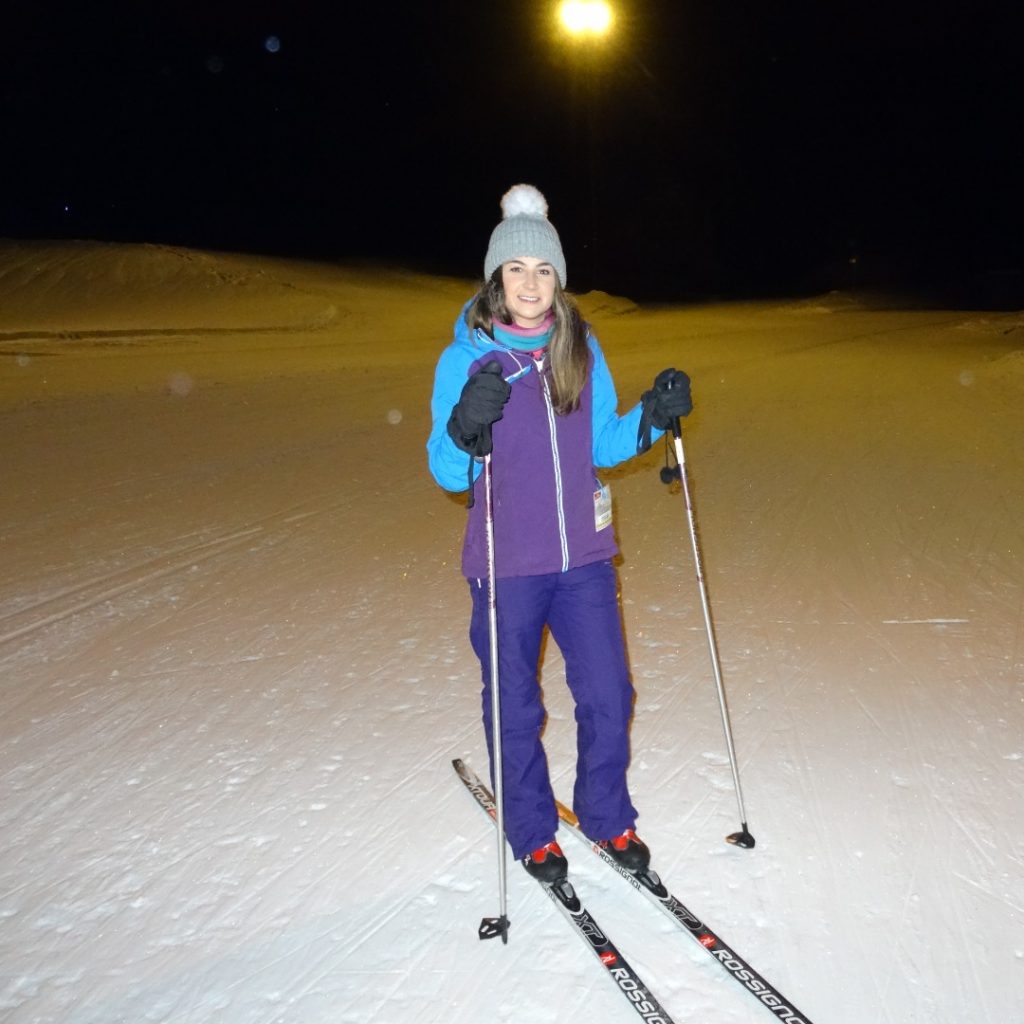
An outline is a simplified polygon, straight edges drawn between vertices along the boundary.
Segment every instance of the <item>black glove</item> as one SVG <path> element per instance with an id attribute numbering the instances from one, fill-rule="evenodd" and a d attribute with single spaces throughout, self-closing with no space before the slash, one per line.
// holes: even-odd
<path id="1" fill-rule="evenodd" d="M 469 378 L 464 386 L 459 400 L 453 408 L 447 427 L 449 435 L 459 448 L 475 457 L 482 457 L 492 452 L 491 425 L 503 416 L 503 408 L 511 393 L 511 387 L 503 378 L 500 364 L 494 359 Z"/>
<path id="2" fill-rule="evenodd" d="M 644 394 L 645 404 L 650 395 L 652 404 L 651 419 L 655 428 L 666 431 L 675 419 L 687 416 L 693 409 L 690 380 L 684 372 L 669 368 L 660 372 L 655 379 L 652 391 Z"/>
<path id="3" fill-rule="evenodd" d="M 689 414 L 693 407 L 689 378 L 684 372 L 669 368 L 660 372 L 655 379 L 652 389 L 644 392 L 641 399 L 643 408 L 638 431 L 637 446 L 638 454 L 647 451 L 651 445 L 651 427 L 664 431 L 669 429 L 676 420 Z"/>

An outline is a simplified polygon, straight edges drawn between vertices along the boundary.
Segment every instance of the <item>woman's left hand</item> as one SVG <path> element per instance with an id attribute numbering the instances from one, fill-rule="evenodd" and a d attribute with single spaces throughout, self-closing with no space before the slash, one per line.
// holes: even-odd
<path id="1" fill-rule="evenodd" d="M 693 409 L 690 379 L 685 372 L 670 368 L 660 372 L 655 379 L 652 390 L 644 394 L 645 405 L 650 401 L 651 422 L 658 429 L 667 430 L 675 419 L 687 416 Z"/>

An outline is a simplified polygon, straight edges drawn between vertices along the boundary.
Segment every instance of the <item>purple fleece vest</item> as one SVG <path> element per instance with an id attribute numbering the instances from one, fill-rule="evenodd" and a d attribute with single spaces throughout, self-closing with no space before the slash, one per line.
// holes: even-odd
<path id="1" fill-rule="evenodd" d="M 594 493 L 599 487 L 592 460 L 592 384 L 589 375 L 577 410 L 565 417 L 554 414 L 541 373 L 534 366 L 513 381 L 502 419 L 494 424 L 492 465 L 496 574 L 498 578 L 560 572 L 612 557 L 618 553 L 612 525 L 598 532 L 595 527 Z M 463 574 L 470 579 L 487 577 L 484 480 L 482 473 L 475 485 L 475 503 L 469 514 L 462 559 Z M 497 358 L 507 379 L 532 362 L 528 356 L 491 350 L 469 368 L 469 375 Z"/>

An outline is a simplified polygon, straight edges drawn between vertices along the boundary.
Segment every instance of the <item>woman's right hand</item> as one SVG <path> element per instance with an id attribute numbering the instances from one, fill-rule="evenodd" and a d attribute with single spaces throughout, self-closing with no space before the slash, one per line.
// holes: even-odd
<path id="1" fill-rule="evenodd" d="M 503 378 L 500 363 L 494 359 L 468 378 L 462 390 L 460 398 L 454 407 L 448 425 L 448 432 L 455 444 L 462 450 L 476 457 L 482 457 L 492 452 L 491 425 L 502 417 L 504 405 L 510 397 L 511 387 Z"/>

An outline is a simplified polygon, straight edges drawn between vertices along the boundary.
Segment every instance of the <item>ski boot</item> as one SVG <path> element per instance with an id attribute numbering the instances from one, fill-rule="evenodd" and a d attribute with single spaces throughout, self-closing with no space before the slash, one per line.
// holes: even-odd
<path id="1" fill-rule="evenodd" d="M 608 854 L 619 866 L 633 874 L 644 872 L 650 864 L 650 852 L 647 846 L 636 834 L 632 829 L 628 829 L 619 835 L 609 840 L 599 841 L 598 846 Z"/>
<path id="2" fill-rule="evenodd" d="M 567 879 L 567 860 L 557 842 L 553 841 L 525 856 L 522 861 L 527 872 L 540 881 L 548 885 L 555 885 Z"/>

